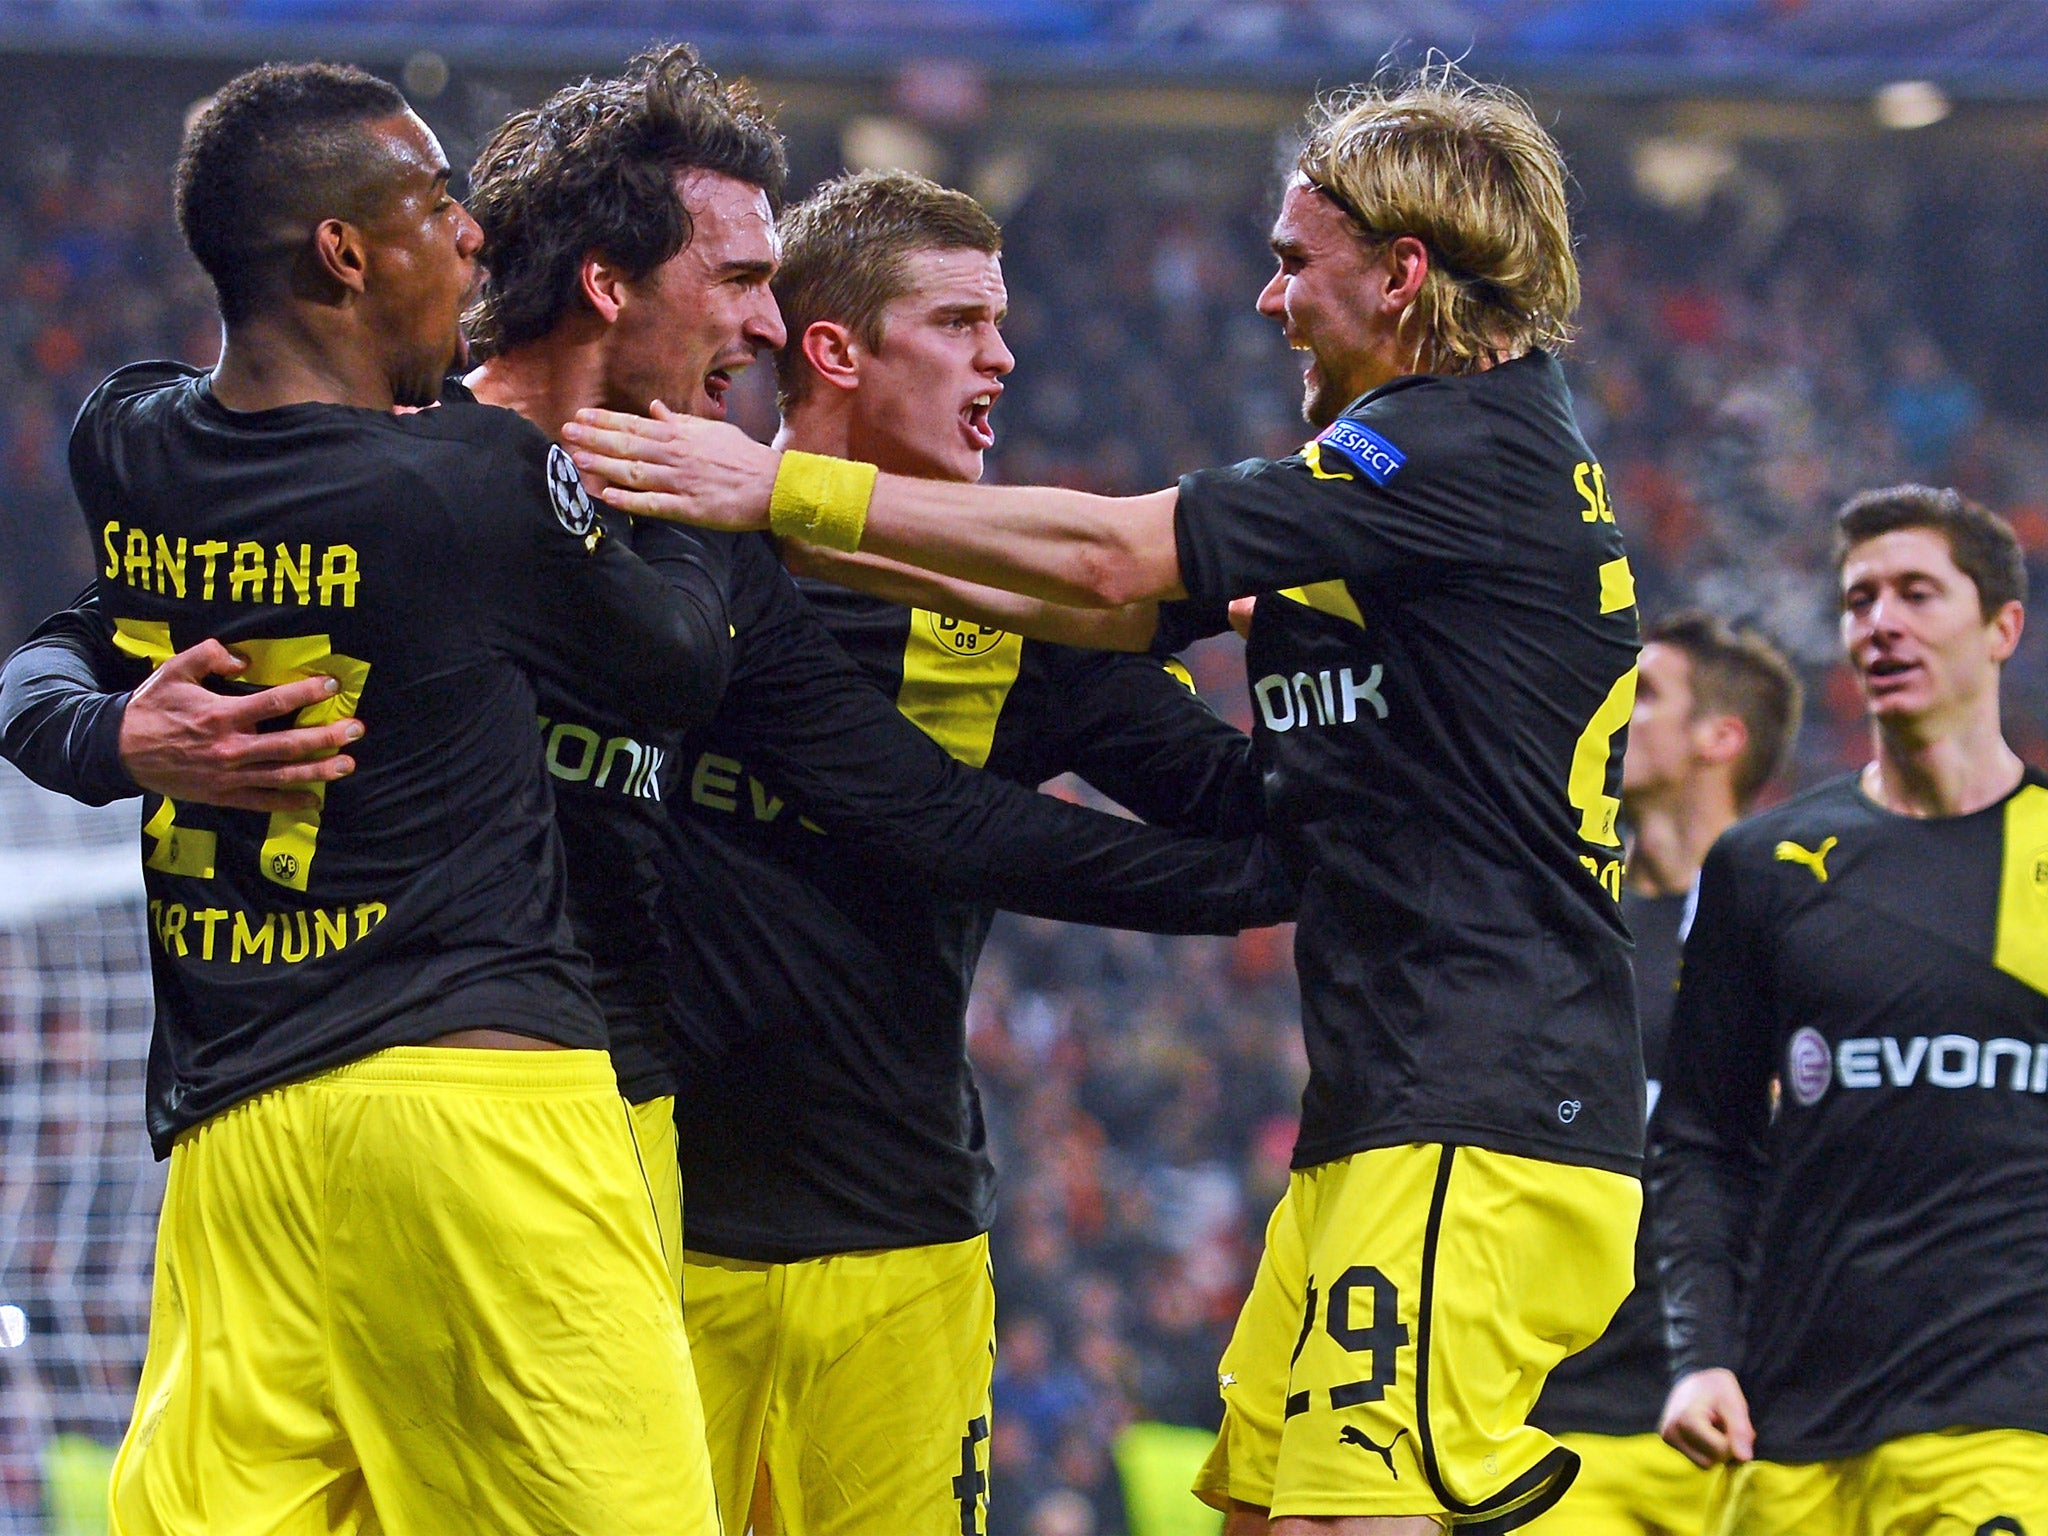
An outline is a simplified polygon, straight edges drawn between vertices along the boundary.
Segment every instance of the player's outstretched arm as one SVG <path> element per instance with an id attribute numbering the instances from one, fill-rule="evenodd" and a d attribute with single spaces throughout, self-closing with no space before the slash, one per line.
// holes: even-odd
<path id="1" fill-rule="evenodd" d="M 1734 1372 L 1725 1368 L 1712 1368 L 1683 1375 L 1674 1385 L 1663 1408 L 1660 1423 L 1661 1437 L 1703 1469 L 1731 1461 L 1745 1462 L 1754 1458 L 1755 1435 L 1745 1396 Z"/>
<path id="2" fill-rule="evenodd" d="M 786 579 L 773 609 L 748 620 L 742 660 L 720 719 L 736 757 L 842 845 L 901 864 L 905 876 L 951 896 L 1036 915 L 1159 932 L 1227 933 L 1291 918 L 1296 895 L 1274 850 L 1261 839 L 1218 840 L 1182 835 L 1065 803 L 955 761 L 868 681 Z"/>
<path id="3" fill-rule="evenodd" d="M 772 529 L 868 552 L 1057 603 L 1100 608 L 1184 596 L 1175 542 L 1173 489 L 1119 499 L 1064 489 L 973 486 L 872 473 L 869 467 L 763 447 L 729 425 L 675 416 L 658 406 L 654 419 L 606 411 L 582 410 L 562 431 L 580 469 L 604 482 L 603 497 L 610 505 L 630 513 L 737 531 Z"/>
<path id="4" fill-rule="evenodd" d="M 791 537 L 780 542 L 785 565 L 793 574 L 831 582 L 906 606 L 920 608 L 1041 641 L 1088 649 L 1143 653 L 1150 648 L 1159 624 L 1159 603 L 1150 600 L 1117 608 L 1085 608 L 1055 603 L 943 575 L 869 553 L 838 551 Z"/>
<path id="5" fill-rule="evenodd" d="M 0 672 L 0 753 L 44 787 L 96 805 L 146 790 L 189 802 L 268 812 L 303 809 L 317 803 L 305 786 L 335 781 L 353 771 L 356 763 L 341 750 L 364 734 L 359 720 L 265 732 L 258 727 L 317 703 L 338 686 L 332 678 L 317 677 L 240 696 L 220 695 L 205 685 L 210 677 L 233 678 L 248 664 L 217 641 L 207 640 L 172 657 L 130 693 L 120 688 L 121 661 L 97 606 L 89 600 L 46 621 Z"/>

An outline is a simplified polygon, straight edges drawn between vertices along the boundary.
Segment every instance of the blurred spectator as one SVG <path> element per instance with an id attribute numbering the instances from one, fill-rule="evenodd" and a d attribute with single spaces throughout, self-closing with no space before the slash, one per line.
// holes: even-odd
<path id="1" fill-rule="evenodd" d="M 1606 475 L 1646 612 L 1695 602 L 1762 625 L 1802 663 L 1815 701 L 1795 772 L 1804 783 L 1861 758 L 1862 701 L 1837 656 L 1828 579 L 1832 510 L 1855 489 L 1914 476 L 1956 484 L 2012 515 L 2040 576 L 2048 576 L 2048 433 L 2002 363 L 2032 345 L 2021 317 L 2048 315 L 2048 276 L 2024 257 L 2028 186 L 1995 176 L 2003 202 L 1980 214 L 1959 203 L 1970 176 L 1923 169 L 1894 190 L 1882 220 L 1858 176 L 1813 176 L 1767 229 L 1711 202 L 1689 217 L 1642 204 L 1596 155 L 1582 157 L 1580 338 L 1566 358 L 1582 424 Z M 997 924 L 970 1013 L 970 1039 L 1004 1191 L 993 1242 L 1000 1313 L 991 1462 L 990 1536 L 1117 1536 L 1127 1528 L 1107 1450 L 1129 1424 L 1215 1425 L 1214 1371 L 1288 1170 L 1303 1064 L 1289 931 L 1174 941 L 1007 918 Z M 1271 144 L 1262 133 L 1160 131 L 1092 142 L 1048 137 L 1059 164 L 1006 219 L 1015 391 L 998 407 L 991 477 L 1120 492 L 1151 490 L 1200 465 L 1292 452 L 1303 439 L 1299 362 L 1251 304 L 1270 268 Z M 12 152 L 0 177 L 0 642 L 11 643 L 90 578 L 94 555 L 65 485 L 65 434 L 82 395 L 114 365 L 152 355 L 210 363 L 218 341 L 208 294 L 169 220 L 168 163 L 178 115 L 199 89 L 163 84 L 111 111 L 23 114 L 0 128 Z M 2037 762 L 2048 749 L 2048 625 L 2037 625 L 2007 673 L 2012 738 Z M 1964 229 L 1986 279 L 1933 309 L 1903 282 L 1932 229 Z M 1202 694 L 1226 717 L 1248 725 L 1240 645 L 1226 636 L 1187 658 Z M 41 1036 L 49 1083 L 65 1079 L 85 1031 L 55 1017 Z M 0 1527 L 37 1497 L 26 1463 L 0 1455 Z M 752 377 L 734 408 L 751 431 L 773 430 L 764 378 Z M 147 1254 L 146 1211 L 111 1222 L 131 1269 Z M 824 171 L 830 151 L 800 144 L 799 162 Z M 112 92 L 83 70 L 65 88 Z M 444 133 L 458 162 L 466 139 L 459 124 Z M 514 105 L 510 84 L 473 100 Z"/>

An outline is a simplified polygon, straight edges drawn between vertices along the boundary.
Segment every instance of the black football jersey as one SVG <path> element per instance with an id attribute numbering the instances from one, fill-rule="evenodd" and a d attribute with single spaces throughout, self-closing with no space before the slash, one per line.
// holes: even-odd
<path id="1" fill-rule="evenodd" d="M 671 807 L 676 844 L 667 882 L 680 953 L 675 987 L 682 1006 L 677 1114 L 690 1248 L 760 1262 L 966 1239 L 987 1229 L 993 1192 L 982 1115 L 964 1053 L 963 1005 L 991 907 L 1157 931 L 1226 932 L 1286 917 L 1293 895 L 1264 844 L 1242 836 L 1258 818 L 1242 737 L 1216 720 L 1153 660 L 1020 650 L 1019 641 L 845 594 L 807 603 L 762 538 L 747 537 L 734 557 L 735 672 L 717 719 L 688 743 Z M 1023 786 L 1083 762 L 1110 793 L 1169 824 L 1238 834 L 1229 843 L 1185 836 L 1072 806 Z"/>
<path id="2" fill-rule="evenodd" d="M 205 374 L 158 362 L 119 371 L 88 399 L 72 435 L 72 479 L 98 552 L 97 605 L 136 681 L 177 651 L 216 636 L 251 661 L 237 683 L 258 687 L 326 673 L 341 691 L 299 716 L 309 725 L 354 713 L 368 725 L 352 776 L 324 788 L 317 810 L 264 816 L 144 797 L 142 843 L 157 1010 L 148 1074 L 149 1130 L 160 1155 L 179 1131 L 254 1093 L 375 1052 L 476 1026 L 515 1030 L 569 1046 L 604 1047 L 605 1034 L 564 915 L 565 881 L 529 676 L 543 670 L 573 676 L 632 716 L 683 726 L 709 715 L 723 684 L 730 644 L 722 588 L 708 575 L 686 591 L 637 560 L 584 493 L 569 459 L 517 416 L 458 397 L 410 416 L 317 403 L 239 414 L 216 402 Z"/>
<path id="3" fill-rule="evenodd" d="M 1719 839 L 1704 868 L 1651 1141 L 1654 1227 L 1678 1371 L 1731 1367 L 1747 1392 L 1761 1458 L 1796 1463 L 1857 1455 L 1891 1438 L 1961 1426 L 2048 1431 L 2048 779 L 2030 769 L 2013 795 L 1969 816 L 1912 819 L 1882 809 L 1849 774 L 1739 825 Z"/>
<path id="4" fill-rule="evenodd" d="M 1633 1174 L 1641 1163 L 1644 1087 L 1620 894 L 1619 777 L 1634 689 L 1637 622 L 1630 571 L 1599 468 L 1577 430 L 1559 363 L 1540 351 L 1474 375 L 1404 377 L 1362 398 L 1297 456 L 1195 473 L 1181 480 L 1176 523 L 1180 571 L 1193 606 L 1167 607 L 1168 630 L 1235 597 L 1258 595 L 1246 655 L 1272 835 L 1287 854 L 1302 892 L 1296 950 L 1310 1072 L 1295 1163 L 1303 1168 L 1375 1146 L 1442 1141 Z"/>
<path id="5" fill-rule="evenodd" d="M 591 988 L 603 1015 L 620 1093 L 633 1104 L 676 1092 L 673 1054 L 666 1045 L 678 1029 L 674 929 L 666 919 L 661 873 L 669 835 L 667 801 L 677 787 L 685 733 L 634 714 L 567 672 L 545 672 L 536 676 L 543 760 L 552 782 L 559 830 L 566 854 L 567 908 L 575 941 L 591 958 Z M 672 524 L 640 519 L 630 524 L 633 550 L 657 572 L 685 592 L 708 578 L 724 588 L 730 579 L 730 538 L 696 534 Z"/>
<path id="6" fill-rule="evenodd" d="M 1552 1433 L 1655 1434 L 1670 1381 L 1669 1362 L 1648 1218 L 1639 1226 L 1634 1287 L 1599 1340 L 1554 1367 L 1529 1421 Z M 1665 1049 L 1677 986 L 1684 921 L 1693 903 L 1690 895 L 1645 897 L 1625 888 L 1620 908 L 1634 940 L 1635 989 L 1643 1044 L 1649 1102 L 1653 1110 L 1661 1085 Z"/>

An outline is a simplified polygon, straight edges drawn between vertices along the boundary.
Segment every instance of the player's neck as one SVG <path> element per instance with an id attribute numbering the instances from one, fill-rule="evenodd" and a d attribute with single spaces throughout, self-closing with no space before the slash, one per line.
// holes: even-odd
<path id="1" fill-rule="evenodd" d="M 226 330 L 221 357 L 212 373 L 211 388 L 214 398 L 231 411 L 254 412 L 308 403 L 333 404 L 388 411 L 395 403 L 390 380 L 381 362 L 360 349 L 338 344 L 334 338 L 285 314 L 250 319 Z"/>
<path id="2" fill-rule="evenodd" d="M 491 358 L 464 379 L 480 402 L 515 411 L 553 440 L 559 440 L 561 428 L 579 409 L 603 407 L 609 404 L 604 395 L 602 357 L 596 348 L 571 344 L 554 345 L 550 336 Z"/>
<path id="3" fill-rule="evenodd" d="M 1733 790 L 1724 775 L 1703 776 L 1675 792 L 1646 803 L 1632 802 L 1625 812 L 1634 832 L 1626 872 L 1627 886 L 1638 896 L 1655 898 L 1687 895 L 1713 842 L 1739 818 Z"/>
<path id="4" fill-rule="evenodd" d="M 866 424 L 850 399 L 835 392 L 829 395 L 815 394 L 796 404 L 785 417 L 772 446 L 780 448 L 872 463 L 887 473 L 922 479 L 964 480 L 937 471 L 931 462 Z"/>
<path id="5" fill-rule="evenodd" d="M 852 458 L 851 412 L 834 408 L 839 402 L 830 398 L 819 398 L 818 392 L 823 386 L 813 384 L 811 393 L 793 405 L 784 416 L 773 444 L 775 448 L 843 458 Z"/>
<path id="6" fill-rule="evenodd" d="M 1880 721 L 1873 729 L 1875 755 L 1862 774 L 1862 790 L 1876 803 L 1898 814 L 1919 817 L 1966 815 L 1996 803 L 2014 790 L 2024 773 L 2024 764 L 2003 739 L 1996 707 L 1973 712 L 1958 728 L 1932 736 L 1913 731 L 1908 721 L 1891 727 Z"/>

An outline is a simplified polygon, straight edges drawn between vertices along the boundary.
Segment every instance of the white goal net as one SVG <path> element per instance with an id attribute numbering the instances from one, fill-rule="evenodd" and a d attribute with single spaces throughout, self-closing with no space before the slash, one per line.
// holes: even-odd
<path id="1" fill-rule="evenodd" d="M 45 793 L 0 761 L 0 1536 L 76 1536 L 105 1531 L 105 1471 L 130 1413 L 145 1341 L 151 1258 L 164 1172 L 150 1157 L 142 1121 L 144 1067 L 152 1013 L 134 801 L 95 811 Z"/>

